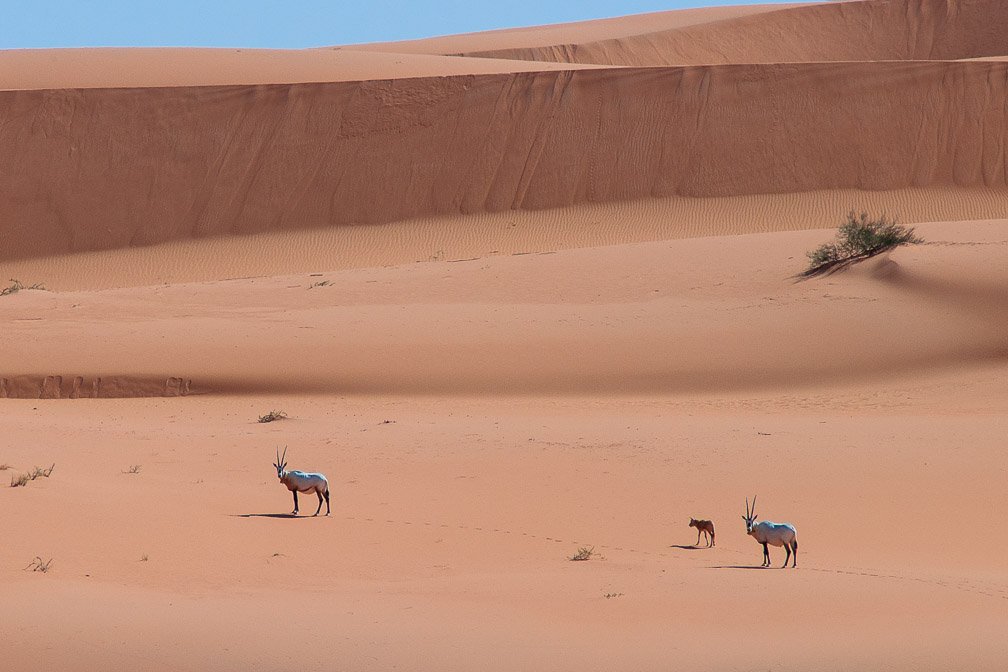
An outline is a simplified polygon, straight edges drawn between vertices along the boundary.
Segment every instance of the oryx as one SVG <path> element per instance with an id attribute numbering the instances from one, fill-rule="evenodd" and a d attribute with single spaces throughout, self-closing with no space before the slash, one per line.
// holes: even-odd
<path id="1" fill-rule="evenodd" d="M 770 566 L 770 559 L 768 549 L 768 544 L 776 546 L 784 546 L 787 551 L 787 557 L 783 566 L 785 568 L 793 553 L 794 559 L 791 567 L 796 567 L 798 545 L 796 535 L 796 530 L 791 524 L 781 524 L 765 521 L 756 523 L 755 504 L 756 496 L 754 496 L 751 512 L 747 498 L 746 503 L 747 514 L 743 517 L 746 523 L 747 534 L 763 545 L 764 558 L 763 567 Z"/>
<path id="2" fill-rule="evenodd" d="M 695 527 L 698 531 L 698 539 L 695 545 L 698 546 L 700 545 L 701 532 L 706 539 L 708 547 L 713 547 L 715 544 L 715 532 L 713 523 L 709 520 L 695 519 L 691 517 L 690 520 L 689 527 Z"/>
<path id="3" fill-rule="evenodd" d="M 285 446 L 285 451 L 282 458 L 277 447 L 277 462 L 273 464 L 276 468 L 279 480 L 293 493 L 294 503 L 294 509 L 292 515 L 298 515 L 298 493 L 310 494 L 314 493 L 318 495 L 319 503 L 318 508 L 314 516 L 318 516 L 324 498 L 327 508 L 327 517 L 330 513 L 329 488 L 326 477 L 319 473 L 308 473 L 296 470 L 286 471 L 286 463 L 285 458 L 287 446 Z"/>

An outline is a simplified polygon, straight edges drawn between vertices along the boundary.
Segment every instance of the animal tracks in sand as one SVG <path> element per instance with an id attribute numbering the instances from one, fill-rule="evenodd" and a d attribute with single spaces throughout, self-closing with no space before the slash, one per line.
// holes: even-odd
<path id="1" fill-rule="evenodd" d="M 943 588 L 1008 600 L 1008 586 L 991 582 L 981 582 L 973 580 L 964 580 L 947 577 L 928 578 L 906 574 L 899 574 L 866 568 L 848 569 L 810 568 L 811 571 L 861 577 L 866 577 L 872 579 L 914 582 L 921 583 Z"/>
<path id="2" fill-rule="evenodd" d="M 372 517 L 347 516 L 343 519 L 348 521 L 371 524 L 378 522 L 383 524 L 435 528 L 442 530 L 449 530 L 453 529 L 474 534 L 491 535 L 514 535 L 551 544 L 568 544 L 574 546 L 585 545 L 585 543 L 574 539 L 570 539 L 525 531 L 515 531 L 507 529 L 463 524 L 451 524 L 425 521 L 419 522 L 407 520 L 397 520 L 388 518 L 380 520 Z M 623 546 L 600 544 L 591 544 L 595 549 L 621 553 L 626 553 L 644 557 L 667 558 L 674 558 L 687 557 L 672 553 L 645 550 Z M 693 547 L 670 545 L 669 549 L 683 549 L 694 550 Z"/>
<path id="3" fill-rule="evenodd" d="M 882 580 L 924 583 L 938 588 L 954 590 L 992 598 L 1008 600 L 1008 585 L 991 582 L 959 579 L 949 576 L 926 577 L 862 567 L 849 569 L 805 566 L 796 569 L 814 572 L 859 577 L 869 580 Z M 586 542 L 530 532 L 462 524 L 453 524 L 424 521 L 420 522 L 405 520 L 385 519 L 381 521 L 370 517 L 345 516 L 345 520 L 356 523 L 369 524 L 380 522 L 384 524 L 434 528 L 445 530 L 453 529 L 474 534 L 499 536 L 512 535 L 540 541 L 547 544 L 568 544 L 574 547 L 584 546 Z M 678 550 L 682 553 L 647 550 L 622 546 L 592 543 L 593 547 L 599 552 L 621 553 L 648 559 L 696 560 L 698 556 L 691 551 L 700 550 L 716 552 L 721 559 L 726 553 L 737 556 L 750 555 L 742 551 L 730 549 L 706 549 L 685 545 L 671 544 L 667 549 Z M 712 564 L 699 567 L 718 569 L 764 569 L 755 565 L 739 564 Z M 436 544 L 444 540 L 431 538 Z M 689 568 L 699 568 L 694 562 Z M 599 558 L 605 560 L 606 556 L 600 554 Z M 765 571 L 773 571 L 773 567 Z"/>

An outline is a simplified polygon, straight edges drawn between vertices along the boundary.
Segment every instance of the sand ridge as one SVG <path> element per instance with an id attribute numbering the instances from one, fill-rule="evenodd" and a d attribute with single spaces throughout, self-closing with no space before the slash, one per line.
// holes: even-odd
<path id="1" fill-rule="evenodd" d="M 3 92 L 9 121 L 0 129 L 0 148 L 18 169 L 7 176 L 9 198 L 4 251 L 7 259 L 148 245 L 175 240 L 315 228 L 375 224 L 434 216 L 545 209 L 646 198 L 744 196 L 834 189 L 889 190 L 913 187 L 1006 188 L 1006 63 L 996 61 L 963 62 L 843 63 L 588 70 L 315 84 L 133 89 L 88 89 Z M 844 101 L 863 100 L 852 114 Z M 954 151 L 946 151 L 948 138 L 956 138 Z"/>
<path id="2" fill-rule="evenodd" d="M 409 55 L 341 49 L 311 50 L 194 48 L 68 48 L 28 50 L 0 50 L 0 90 L 27 90 L 201 86 L 220 86 L 349 81 L 550 70 L 599 67 L 591 65 L 538 63 L 487 58 L 464 58 L 435 55 Z"/>
<path id="3" fill-rule="evenodd" d="M 590 63 L 628 66 L 744 63 L 857 62 L 904 60 L 949 60 L 1004 55 L 1008 50 L 1005 13 L 991 10 L 991 4 L 985 1 L 948 3 L 943 0 L 898 0 L 893 2 L 865 1 L 748 7 L 750 11 L 708 15 L 711 20 L 662 22 L 660 14 L 637 32 L 601 37 L 590 32 L 557 34 L 557 40 L 511 46 L 505 44 L 489 49 L 472 46 L 459 52 L 463 55 L 551 62 Z M 680 16 L 680 12 L 669 12 L 670 18 Z"/>
<path id="4" fill-rule="evenodd" d="M 681 240 L 325 273 L 91 292 L 19 292 L 8 300 L 10 345 L 0 366 L 7 374 L 9 396 L 59 396 L 26 374 L 60 375 L 63 397 L 86 388 L 78 377 L 137 376 L 151 380 L 144 389 L 238 393 L 313 391 L 337 394 L 652 394 L 812 385 L 819 380 L 862 380 L 916 371 L 937 371 L 999 360 L 1006 346 L 1004 219 L 982 224 L 920 225 L 920 232 L 934 244 L 890 254 L 847 274 L 839 298 L 816 283 L 794 281 L 803 253 L 828 236 L 828 231 L 783 232 Z"/>

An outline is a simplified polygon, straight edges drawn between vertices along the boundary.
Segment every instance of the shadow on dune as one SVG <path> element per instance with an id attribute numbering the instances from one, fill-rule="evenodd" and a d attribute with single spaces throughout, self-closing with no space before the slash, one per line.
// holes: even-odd
<path id="1" fill-rule="evenodd" d="M 669 546 L 669 548 L 674 548 L 684 550 L 708 550 L 708 547 L 704 546 L 690 545 L 686 545 L 674 544 Z"/>
<path id="2" fill-rule="evenodd" d="M 886 255 L 868 269 L 873 279 L 926 300 L 933 301 L 958 310 L 981 315 L 988 320 L 995 321 L 1001 324 L 1008 323 L 1008 290 L 1001 278 L 975 279 L 956 277 L 946 275 L 937 277 L 918 271 L 908 270 Z"/>
<path id="3" fill-rule="evenodd" d="M 248 513 L 246 514 L 230 514 L 231 517 L 252 518 L 280 518 L 284 519 L 289 518 L 294 519 L 292 518 L 305 519 L 314 517 L 309 515 L 295 515 L 288 513 Z"/>

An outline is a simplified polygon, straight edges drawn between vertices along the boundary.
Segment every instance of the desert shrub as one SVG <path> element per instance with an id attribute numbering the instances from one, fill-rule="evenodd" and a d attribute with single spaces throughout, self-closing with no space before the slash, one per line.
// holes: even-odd
<path id="1" fill-rule="evenodd" d="M 271 422 L 282 419 L 287 418 L 287 414 L 283 411 L 272 410 L 268 413 L 259 417 L 258 422 L 261 423 L 266 423 Z"/>
<path id="2" fill-rule="evenodd" d="M 0 289 L 0 296 L 3 296 L 15 293 L 21 290 L 43 290 L 46 288 L 38 283 L 28 286 L 24 285 L 21 281 L 12 278 L 10 281 L 12 284 L 6 288 Z"/>
<path id="3" fill-rule="evenodd" d="M 589 548 L 585 547 L 579 547 L 577 552 L 574 556 L 570 557 L 570 561 L 586 561 L 590 559 L 594 552 L 594 547 Z"/>
<path id="4" fill-rule="evenodd" d="M 36 556 L 28 566 L 24 568 L 26 572 L 29 569 L 34 572 L 40 572 L 45 573 L 49 571 L 52 562 L 52 558 L 44 562 L 40 556 Z"/>
<path id="5" fill-rule="evenodd" d="M 54 463 L 50 468 L 46 469 L 37 466 L 30 472 L 11 477 L 11 487 L 19 487 L 27 485 L 28 482 L 33 481 L 40 477 L 44 477 L 48 478 L 51 474 L 54 468 Z"/>
<path id="6" fill-rule="evenodd" d="M 51 474 L 54 469 L 55 464 L 52 464 L 50 468 L 46 469 L 36 466 L 33 470 L 31 474 L 31 479 L 34 480 L 40 477 L 44 477 L 48 478 Z"/>
<path id="7" fill-rule="evenodd" d="M 897 219 L 883 215 L 877 218 L 872 218 L 864 212 L 857 216 L 852 210 L 838 229 L 834 242 L 825 243 L 813 250 L 806 252 L 809 262 L 809 267 L 801 276 L 809 276 L 821 274 L 837 267 L 868 258 L 886 250 L 905 244 L 918 244 L 925 241 L 914 234 L 914 228 L 908 228 L 898 223 Z"/>

